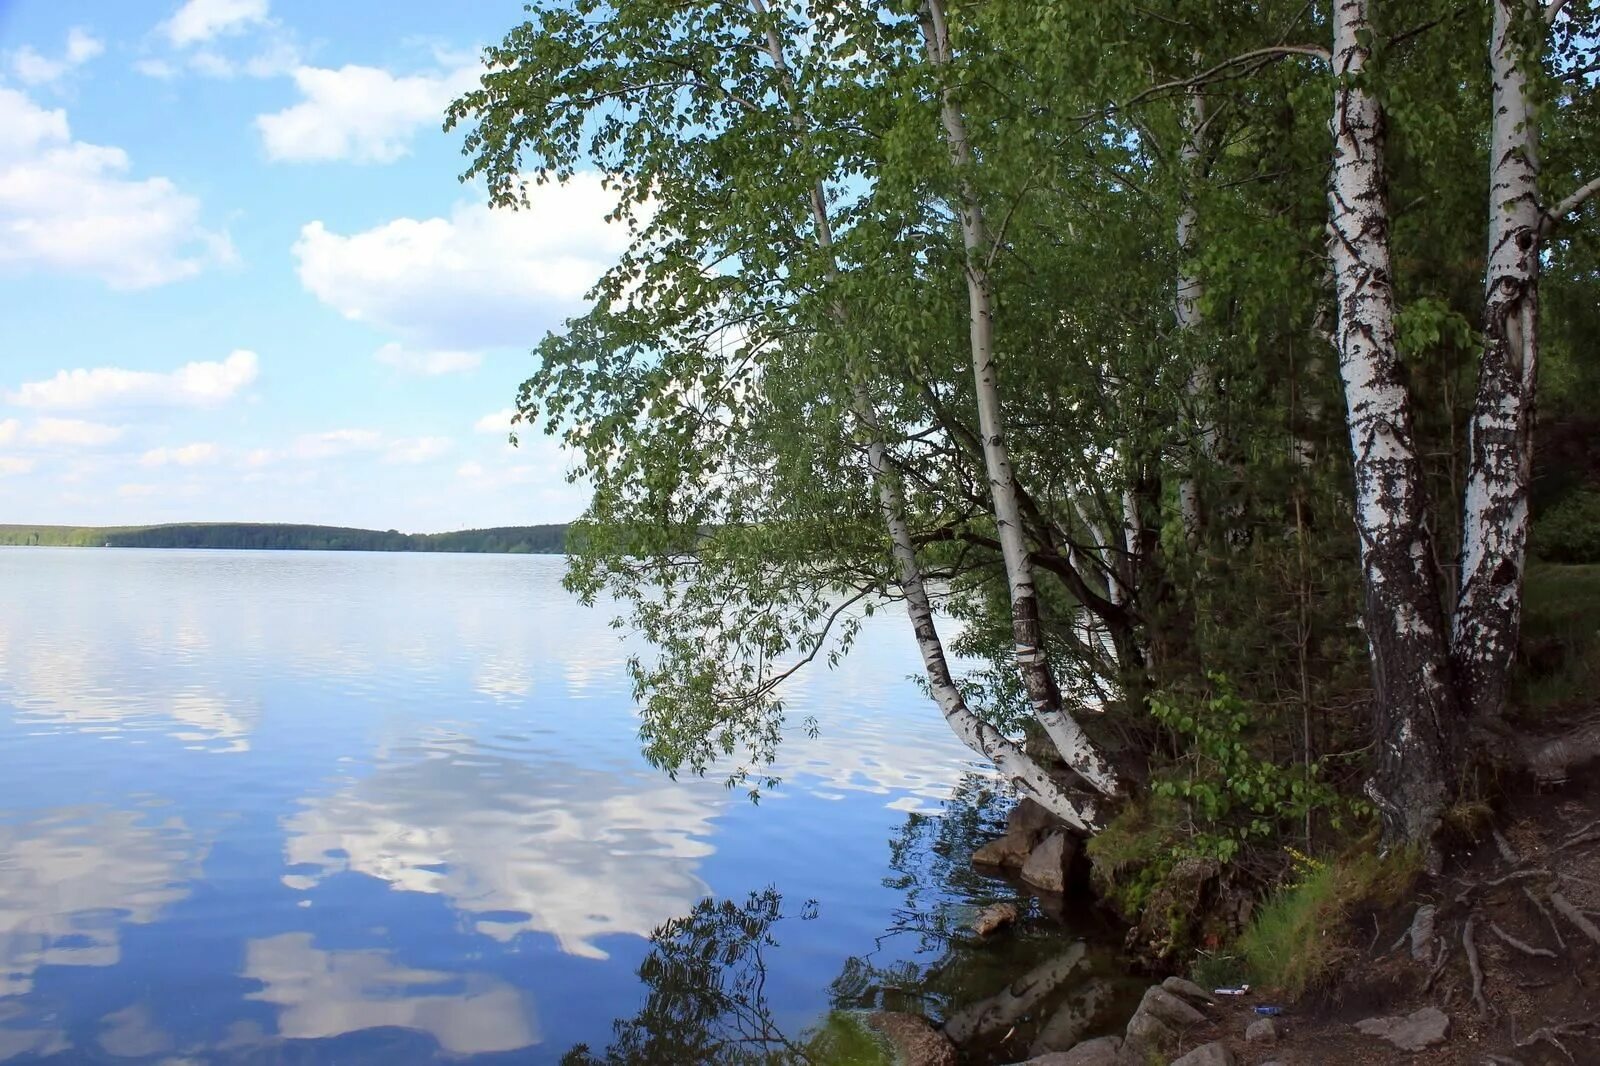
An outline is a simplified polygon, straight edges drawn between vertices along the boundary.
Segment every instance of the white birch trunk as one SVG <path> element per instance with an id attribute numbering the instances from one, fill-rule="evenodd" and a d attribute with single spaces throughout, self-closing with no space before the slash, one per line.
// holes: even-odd
<path id="1" fill-rule="evenodd" d="M 941 116 L 960 189 L 961 228 L 967 260 L 970 339 L 983 452 L 1011 598 L 1016 661 L 1036 716 L 1067 764 L 1095 789 L 1108 797 L 1120 794 L 1120 783 L 1112 766 L 1063 705 L 1060 689 L 1052 675 L 1045 647 L 1031 561 L 1024 537 L 1016 482 L 1005 437 L 995 361 L 993 300 L 986 258 L 992 250 L 985 217 L 971 178 L 972 156 L 964 119 L 949 86 L 941 90 Z M 941 0 L 927 0 L 923 30 L 930 64 L 946 68 L 950 61 L 950 44 Z"/>
<path id="2" fill-rule="evenodd" d="M 1474 719 L 1496 719 L 1502 712 L 1519 635 L 1528 528 L 1533 418 L 1538 351 L 1537 314 L 1541 212 L 1538 195 L 1537 129 L 1529 98 L 1527 70 L 1539 57 L 1525 54 L 1517 36 L 1529 20 L 1541 20 L 1541 11 L 1522 0 L 1492 0 L 1494 10 L 1490 50 L 1492 77 L 1491 178 L 1482 352 L 1476 401 L 1469 429 L 1469 464 L 1465 494 L 1459 589 L 1452 625 L 1453 659 L 1463 696 Z"/>
<path id="3" fill-rule="evenodd" d="M 1175 318 L 1179 334 L 1195 331 L 1204 323 L 1200 303 L 1204 295 L 1204 284 L 1192 271 L 1198 216 L 1191 187 L 1198 178 L 1202 151 L 1201 138 L 1206 119 L 1204 98 L 1199 87 L 1193 87 L 1188 93 L 1185 139 L 1179 158 L 1185 187 L 1176 226 L 1176 239 L 1180 262 L 1175 293 Z M 1213 387 L 1212 368 L 1202 359 L 1192 369 L 1187 388 L 1194 419 L 1197 440 L 1190 450 L 1190 464 L 1215 458 L 1217 432 L 1209 409 Z M 1198 538 L 1203 519 L 1197 481 L 1192 468 L 1179 484 L 1180 513 L 1186 534 L 1191 544 Z"/>
<path id="4" fill-rule="evenodd" d="M 1337 342 L 1354 464 L 1356 517 L 1363 567 L 1365 620 L 1373 667 L 1376 769 L 1368 791 L 1381 808 L 1388 839 L 1423 844 L 1431 842 L 1451 794 L 1457 762 L 1459 721 L 1446 650 L 1439 585 L 1428 534 L 1420 464 L 1414 446 L 1411 405 L 1396 350 L 1384 155 L 1383 115 L 1377 99 L 1363 84 L 1369 53 L 1368 0 L 1334 0 L 1333 72 L 1336 79 L 1332 127 L 1334 145 L 1330 203 L 1332 254 L 1338 304 Z"/>
<path id="5" fill-rule="evenodd" d="M 971 750 L 990 761 L 1011 783 L 1070 826 L 1087 834 L 1103 827 L 1100 814 L 1091 798 L 1071 795 L 1017 744 L 971 711 L 951 673 L 909 527 L 903 493 L 889 459 L 882 430 L 866 387 L 858 381 L 852 387 L 853 411 L 868 441 L 868 460 L 899 573 L 899 583 L 919 649 L 932 696 L 951 729 Z M 838 278 L 833 255 L 833 235 L 821 183 L 811 186 L 809 197 L 817 244 L 828 260 L 827 273 L 830 280 Z M 765 33 L 768 52 L 786 92 L 792 96 L 793 87 L 780 38 L 770 25 Z M 805 133 L 805 123 L 790 99 L 790 118 L 798 133 Z M 843 328 L 849 327 L 847 307 L 836 305 L 832 312 Z M 759 17 L 767 14 L 764 0 L 751 0 Z"/>

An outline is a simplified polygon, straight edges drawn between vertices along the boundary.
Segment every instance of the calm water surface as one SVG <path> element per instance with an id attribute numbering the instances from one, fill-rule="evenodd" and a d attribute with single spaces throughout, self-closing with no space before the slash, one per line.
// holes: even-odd
<path id="1" fill-rule="evenodd" d="M 563 561 L 547 557 L 0 549 L 0 1050 L 0 1060 L 80 1062 L 554 1062 L 577 1043 L 627 1059 L 627 1040 L 669 1003 L 684 949 L 716 943 L 727 970 L 688 976 L 754 990 L 766 1024 L 793 1035 L 815 1030 L 832 1006 L 895 1006 L 896 995 L 958 1001 L 966 991 L 906 991 L 952 968 L 946 936 L 969 904 L 1012 893 L 967 873 L 950 838 L 984 820 L 988 790 L 968 756 L 911 683 L 915 652 L 900 618 L 869 618 L 859 649 L 839 669 L 807 673 L 792 693 L 792 718 L 815 713 L 823 735 L 789 740 L 779 788 L 756 805 L 715 781 L 672 781 L 640 760 L 623 646 L 605 611 L 584 609 L 559 587 Z M 759 926 L 762 944 L 728 949 L 719 915 L 746 937 Z M 674 1057 L 658 1047 L 629 1061 Z"/>

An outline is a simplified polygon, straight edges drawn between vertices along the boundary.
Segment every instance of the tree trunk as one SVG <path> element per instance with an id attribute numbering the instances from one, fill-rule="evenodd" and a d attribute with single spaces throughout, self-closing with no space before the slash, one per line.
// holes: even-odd
<path id="1" fill-rule="evenodd" d="M 852 409 L 867 440 L 868 464 L 878 491 L 880 508 L 889 533 L 901 589 L 934 700 L 954 732 L 971 750 L 989 760 L 1011 783 L 1069 825 L 1087 834 L 1102 828 L 1101 816 L 1091 798 L 1071 795 L 1019 746 L 970 710 L 954 680 L 937 627 L 906 514 L 903 491 L 889 458 L 882 430 L 866 386 L 857 380 L 852 387 Z M 827 258 L 826 272 L 830 281 L 837 280 L 832 231 L 823 188 L 819 182 L 808 191 L 817 246 Z M 766 31 L 767 51 L 787 95 L 791 122 L 802 136 L 806 125 L 792 98 L 793 85 L 778 32 L 769 26 Z M 832 313 L 842 329 L 849 329 L 848 308 L 838 303 Z M 758 17 L 767 17 L 765 0 L 751 0 Z"/>
<path id="2" fill-rule="evenodd" d="M 1338 312 L 1337 341 L 1354 463 L 1356 520 L 1363 564 L 1364 620 L 1370 646 L 1374 687 L 1375 774 L 1367 789 L 1381 809 L 1387 840 L 1427 846 L 1438 828 L 1458 773 L 1460 738 L 1458 706 L 1449 671 L 1438 579 L 1428 533 L 1421 468 L 1414 445 L 1411 405 L 1396 351 L 1384 155 L 1383 117 L 1378 101 L 1364 84 L 1371 36 L 1366 0 L 1335 0 L 1333 70 L 1336 80 L 1332 127 L 1334 143 L 1330 206 Z"/>
<path id="3" fill-rule="evenodd" d="M 1035 715 L 1069 766 L 1096 790 L 1110 797 L 1120 794 L 1118 777 L 1105 757 L 1063 705 L 1062 696 L 1051 670 L 1045 644 L 1031 562 L 1024 535 L 1015 474 L 1010 461 L 999 394 L 994 345 L 994 305 L 987 260 L 992 248 L 983 212 L 972 178 L 973 161 L 964 119 L 950 87 L 940 90 L 941 116 L 959 186 L 961 226 L 967 261 L 970 340 L 984 458 L 1010 593 L 1016 660 Z M 926 0 L 923 28 L 929 62 L 937 68 L 949 67 L 950 43 L 941 0 Z"/>
<path id="4" fill-rule="evenodd" d="M 1175 294 L 1175 319 L 1180 335 L 1198 330 L 1204 320 L 1200 304 L 1204 294 L 1203 282 L 1192 271 L 1198 214 L 1194 201 L 1192 187 L 1199 177 L 1203 128 L 1206 120 L 1203 94 L 1198 86 L 1188 92 L 1184 143 L 1180 151 L 1181 179 L 1183 183 L 1182 202 L 1176 225 L 1176 239 L 1180 261 Z M 1204 360 L 1198 360 L 1192 369 L 1187 386 L 1194 422 L 1195 439 L 1188 450 L 1189 471 L 1179 484 L 1180 512 L 1186 535 L 1192 545 L 1198 538 L 1204 518 L 1194 467 L 1214 458 L 1216 450 L 1216 431 L 1210 410 L 1213 385 L 1212 367 Z"/>
<path id="5" fill-rule="evenodd" d="M 1524 51 L 1517 37 L 1526 19 L 1540 20 L 1542 14 L 1522 0 L 1495 0 L 1490 50 L 1493 85 L 1489 243 L 1485 281 L 1484 340 L 1476 400 L 1469 430 L 1469 463 L 1465 496 L 1459 591 L 1453 620 L 1452 653 L 1461 696 L 1474 720 L 1493 721 L 1501 715 L 1518 642 L 1528 526 L 1534 400 L 1538 353 L 1537 320 L 1541 210 L 1538 197 L 1537 130 L 1528 95 L 1527 65 L 1538 61 Z"/>

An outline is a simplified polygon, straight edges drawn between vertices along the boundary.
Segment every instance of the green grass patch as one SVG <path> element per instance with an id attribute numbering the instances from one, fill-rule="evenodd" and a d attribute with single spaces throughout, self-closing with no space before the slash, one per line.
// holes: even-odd
<path id="1" fill-rule="evenodd" d="M 1600 692 L 1600 565 L 1560 566 L 1546 564 L 1531 567 L 1526 578 L 1522 643 L 1524 653 L 1517 702 L 1524 710 L 1542 713 L 1592 709 Z"/>
<path id="2" fill-rule="evenodd" d="M 1416 855 L 1399 851 L 1380 857 L 1374 840 L 1365 840 L 1336 860 L 1322 861 L 1295 855 L 1299 879 L 1281 888 L 1261 906 L 1236 946 L 1236 954 L 1254 983 L 1292 999 L 1325 985 L 1356 950 L 1348 939 L 1351 916 L 1362 906 L 1392 906 L 1402 899 L 1418 875 L 1421 866 Z"/>

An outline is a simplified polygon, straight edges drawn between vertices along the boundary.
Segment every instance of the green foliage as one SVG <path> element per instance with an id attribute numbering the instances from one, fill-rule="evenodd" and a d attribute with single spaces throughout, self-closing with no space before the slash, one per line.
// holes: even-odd
<path id="1" fill-rule="evenodd" d="M 552 525 L 483 529 L 434 534 L 413 534 L 321 526 L 243 523 L 192 523 L 141 527 L 105 527 L 0 526 L 0 545 L 27 546 L 281 550 L 559 554 L 568 550 L 568 525 Z"/>
<path id="2" fill-rule="evenodd" d="M 1537 565 L 1529 569 L 1526 579 L 1523 631 L 1524 661 L 1517 701 L 1524 713 L 1537 717 L 1566 712 L 1586 712 L 1595 708 L 1600 690 L 1600 565 L 1578 566 Z"/>
<path id="3" fill-rule="evenodd" d="M 1328 982 L 1356 952 L 1349 940 L 1349 919 L 1361 905 L 1391 906 L 1399 902 L 1422 868 L 1418 856 L 1404 851 L 1381 852 L 1371 838 L 1333 860 L 1319 860 L 1291 851 L 1294 875 L 1261 906 L 1235 948 L 1254 983 L 1292 1000 Z"/>
<path id="4" fill-rule="evenodd" d="M 1151 785 L 1152 794 L 1180 805 L 1193 833 L 1178 849 L 1182 854 L 1213 857 L 1231 863 L 1245 846 L 1270 840 L 1286 830 L 1303 825 L 1311 811 L 1324 815 L 1333 831 L 1342 831 L 1346 819 L 1371 813 L 1362 802 L 1346 799 L 1324 781 L 1321 763 L 1285 766 L 1259 756 L 1249 744 L 1249 735 L 1256 718 L 1255 710 L 1239 698 L 1224 675 L 1212 674 L 1213 693 L 1205 699 L 1178 701 L 1166 694 L 1150 699 L 1151 715 L 1178 738 L 1183 755 Z"/>
<path id="5" fill-rule="evenodd" d="M 1532 551 L 1540 558 L 1553 563 L 1576 564 L 1600 562 L 1600 489 L 1584 489 L 1574 490 L 1558 503 L 1548 509 L 1535 520 L 1531 540 Z"/>

